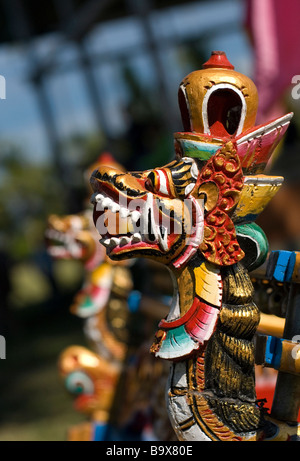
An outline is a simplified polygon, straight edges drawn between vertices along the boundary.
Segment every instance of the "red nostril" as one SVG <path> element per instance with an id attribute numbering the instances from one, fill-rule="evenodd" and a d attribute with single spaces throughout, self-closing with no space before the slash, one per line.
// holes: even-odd
<path id="1" fill-rule="evenodd" d="M 150 191 L 153 191 L 153 185 L 152 181 L 148 178 L 146 179 L 144 184 L 146 189 Z"/>

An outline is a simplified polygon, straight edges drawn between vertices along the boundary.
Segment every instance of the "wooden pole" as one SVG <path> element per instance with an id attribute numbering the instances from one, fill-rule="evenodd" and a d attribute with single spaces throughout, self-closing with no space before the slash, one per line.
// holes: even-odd
<path id="1" fill-rule="evenodd" d="M 274 252 L 270 260 L 269 268 L 268 272 L 277 280 L 291 284 L 290 289 L 286 315 L 286 320 L 283 334 L 283 338 L 287 340 L 292 340 L 300 334 L 300 287 L 299 283 L 300 279 L 300 252 Z M 271 416 L 276 419 L 296 424 L 300 406 L 300 376 L 295 375 L 285 372 L 279 371 L 276 386 L 271 413 Z"/>

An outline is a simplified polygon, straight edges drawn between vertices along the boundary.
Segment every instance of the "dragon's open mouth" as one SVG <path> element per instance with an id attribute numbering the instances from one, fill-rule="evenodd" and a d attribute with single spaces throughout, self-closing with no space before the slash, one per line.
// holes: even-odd
<path id="1" fill-rule="evenodd" d="M 94 205 L 93 219 L 96 228 L 101 236 L 100 242 L 106 247 L 107 255 L 113 259 L 124 259 L 138 256 L 154 258 L 165 263 L 177 264 L 176 260 L 180 259 L 179 266 L 196 252 L 203 239 L 204 205 L 202 197 L 195 198 L 192 193 L 198 176 L 197 164 L 192 160 L 184 158 L 181 162 L 174 160 L 169 166 L 163 168 L 144 172 L 120 173 L 116 170 L 108 167 L 103 167 L 93 173 L 90 181 L 94 191 L 91 201 Z"/>
<path id="2" fill-rule="evenodd" d="M 92 203 L 94 203 L 94 221 L 97 229 L 101 237 L 100 241 L 107 249 L 108 254 L 112 256 L 124 251 L 155 249 L 161 252 L 166 252 L 170 249 L 171 244 L 178 235 L 182 236 L 181 230 L 175 233 L 177 223 L 172 216 L 172 211 L 168 210 L 162 201 L 157 198 L 151 193 L 147 192 L 142 199 L 136 199 L 130 200 L 128 204 L 121 198 L 118 204 L 112 197 L 100 193 L 95 193 L 92 198 Z"/>
<path id="3" fill-rule="evenodd" d="M 64 259 L 69 258 L 76 259 L 80 259 L 84 258 L 86 252 L 86 248 L 82 245 L 80 241 L 73 236 L 55 229 L 50 228 L 46 230 L 45 235 L 46 240 L 47 250 L 52 257 L 59 259 Z"/>

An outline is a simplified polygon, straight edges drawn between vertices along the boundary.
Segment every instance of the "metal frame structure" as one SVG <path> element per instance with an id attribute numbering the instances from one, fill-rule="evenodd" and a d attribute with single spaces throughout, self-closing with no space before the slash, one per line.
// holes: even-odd
<path id="1" fill-rule="evenodd" d="M 50 0 L 45 7 L 45 16 L 41 3 L 35 0 L 0 0 L 0 8 L 4 20 L 2 36 L 0 41 L 25 44 L 28 61 L 31 69 L 30 80 L 34 86 L 54 165 L 59 177 L 64 181 L 66 174 L 66 167 L 64 163 L 64 154 L 60 141 L 60 137 L 52 102 L 49 97 L 47 81 L 50 76 L 63 72 L 68 72 L 75 68 L 80 68 L 88 95 L 92 112 L 96 125 L 105 136 L 106 143 L 105 148 L 114 152 L 115 140 L 110 131 L 105 111 L 105 105 L 99 91 L 99 83 L 96 79 L 94 70 L 104 62 L 110 62 L 124 58 L 124 52 L 112 56 L 106 53 L 92 56 L 87 49 L 86 42 L 94 27 L 100 23 L 127 16 L 136 17 L 140 23 L 145 39 L 146 46 L 141 48 L 137 47 L 126 51 L 126 57 L 146 52 L 151 61 L 156 79 L 159 107 L 163 122 L 168 132 L 172 132 L 176 129 L 179 118 L 176 101 L 172 98 L 168 89 L 168 79 L 167 70 L 161 56 L 161 49 L 178 45 L 183 40 L 174 34 L 167 42 L 161 43 L 153 31 L 151 15 L 168 7 L 181 5 L 185 2 L 177 0 Z M 54 32 L 58 33 L 59 38 L 50 53 L 42 58 L 35 53 L 34 40 L 42 36 Z M 75 45 L 78 58 L 64 67 L 58 66 L 57 59 L 60 52 L 69 42 Z M 205 0 L 189 0 L 188 4 L 206 3 Z M 228 27 L 236 29 L 237 24 L 224 24 Z M 199 30 L 198 40 L 203 36 L 204 31 Z M 212 29 L 211 34 L 215 35 L 219 32 Z"/>

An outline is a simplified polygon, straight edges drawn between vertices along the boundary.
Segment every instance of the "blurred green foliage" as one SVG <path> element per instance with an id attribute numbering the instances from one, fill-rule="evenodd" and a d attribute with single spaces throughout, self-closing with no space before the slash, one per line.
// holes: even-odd
<path id="1" fill-rule="evenodd" d="M 61 191 L 61 186 L 58 181 L 51 166 L 31 163 L 22 153 L 21 148 L 9 143 L 5 144 L 1 143 L 0 192 L 0 242 L 2 247 L 16 260 L 20 260 L 32 253 L 33 249 L 43 242 L 43 237 L 45 224 L 50 213 L 56 212 L 58 213 L 64 213 L 63 204 L 59 198 Z"/>

